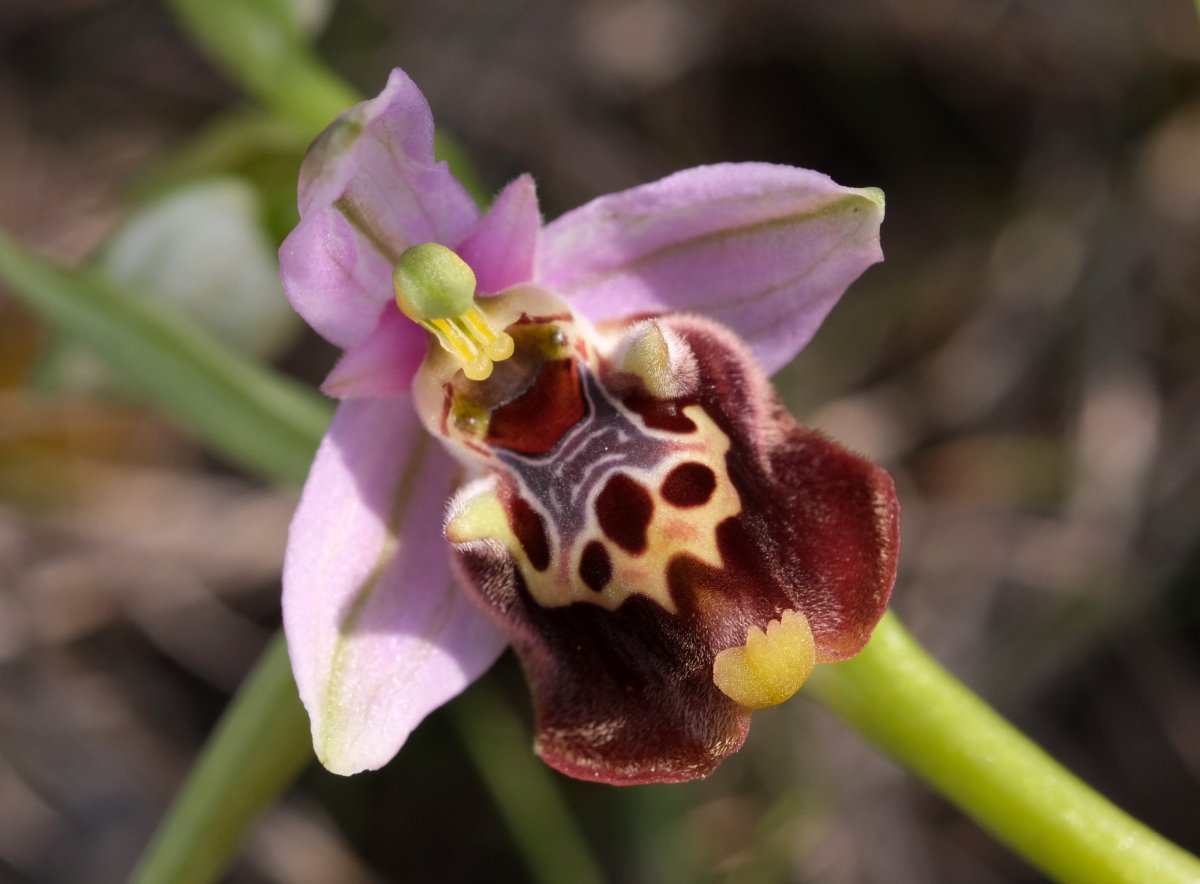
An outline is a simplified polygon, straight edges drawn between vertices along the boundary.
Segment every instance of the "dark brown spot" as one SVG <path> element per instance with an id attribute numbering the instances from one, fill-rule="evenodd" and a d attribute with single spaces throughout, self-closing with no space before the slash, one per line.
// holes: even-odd
<path id="1" fill-rule="evenodd" d="M 612 578 L 612 566 L 610 557 L 603 544 L 598 541 L 593 540 L 586 545 L 581 556 L 579 571 L 580 577 L 587 586 L 594 591 L 601 592 Z"/>
<path id="2" fill-rule="evenodd" d="M 555 447 L 565 433 L 585 415 L 586 407 L 576 362 L 570 359 L 548 361 L 541 368 L 535 381 L 518 397 L 493 411 L 488 426 L 487 441 L 490 445 L 529 455 L 545 454 Z"/>
<path id="3" fill-rule="evenodd" d="M 608 481 L 596 500 L 596 512 L 602 532 L 622 548 L 632 554 L 639 554 L 647 548 L 647 530 L 653 514 L 654 502 L 650 494 L 642 485 L 623 473 L 616 473 Z"/>
<path id="4" fill-rule="evenodd" d="M 665 478 L 660 489 L 662 496 L 667 502 L 679 507 L 694 507 L 703 505 L 710 500 L 716 488 L 717 481 L 716 476 L 712 469 L 706 465 L 694 462 L 688 462 L 676 466 Z"/>
<path id="5" fill-rule="evenodd" d="M 697 430 L 696 424 L 688 417 L 682 413 L 682 403 L 672 400 L 662 400 L 640 391 L 629 393 L 622 401 L 625 406 L 640 416 L 648 428 L 689 435 Z"/>
<path id="6" fill-rule="evenodd" d="M 509 521 L 516 536 L 534 568 L 544 572 L 550 564 L 550 550 L 543 517 L 519 494 L 514 494 L 508 502 Z"/>

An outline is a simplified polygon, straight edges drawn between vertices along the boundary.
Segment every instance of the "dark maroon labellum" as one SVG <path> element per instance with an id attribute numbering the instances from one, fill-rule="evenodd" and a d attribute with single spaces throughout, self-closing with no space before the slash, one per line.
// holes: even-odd
<path id="1" fill-rule="evenodd" d="M 704 776 L 743 743 L 751 709 L 781 701 L 801 684 L 813 664 L 849 658 L 862 648 L 885 608 L 895 576 L 898 542 L 898 504 L 887 473 L 794 421 L 779 404 L 768 382 L 731 333 L 708 321 L 675 315 L 628 325 L 610 347 L 585 346 L 590 327 L 559 316 L 509 327 L 519 345 L 512 364 L 484 383 L 444 383 L 446 402 L 427 405 L 429 412 L 471 416 L 471 422 L 448 420 L 443 425 L 493 480 L 467 488 L 453 504 L 446 530 L 463 579 L 509 636 L 528 673 L 537 709 L 537 749 L 547 762 L 570 775 L 612 783 L 675 781 Z"/>

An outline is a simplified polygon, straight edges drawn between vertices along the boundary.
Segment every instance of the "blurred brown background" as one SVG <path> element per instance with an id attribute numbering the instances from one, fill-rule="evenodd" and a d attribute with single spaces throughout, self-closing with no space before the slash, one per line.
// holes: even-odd
<path id="1" fill-rule="evenodd" d="M 904 549 L 894 608 L 941 660 L 1053 753 L 1128 810 L 1194 851 L 1200 850 L 1200 130 L 1200 25 L 1188 0 L 786 2 L 345 0 L 331 10 L 318 42 L 323 57 L 367 95 L 379 90 L 391 65 L 407 68 L 494 191 L 520 170 L 534 171 L 548 217 L 596 196 L 703 162 L 756 159 L 818 168 L 844 183 L 886 190 L 885 261 L 857 282 L 812 345 L 776 381 L 795 415 L 884 463 L 896 477 L 904 507 Z M 184 433 L 111 386 L 45 370 L 58 341 L 39 321 L 0 294 L 0 882 L 122 881 L 231 691 L 277 623 L 278 571 L 294 491 L 269 489 L 200 451 Z M 247 101 L 192 47 L 161 4 L 139 0 L 8 0 L 0 8 L 0 228 L 64 262 L 87 260 L 132 209 L 192 172 L 231 172 L 253 184 L 270 237 L 289 225 L 300 146 L 283 136 L 216 158 L 196 147 L 219 118 Z M 819 707 L 800 699 L 757 716 L 746 750 L 702 784 L 620 790 L 557 779 L 612 881 L 1031 882 L 1041 878 L 922 785 L 874 753 Z M 317 770 L 258 827 L 230 880 L 245 882 L 501 881 L 527 878 L 509 835 L 443 712 L 431 717 L 388 770 L 343 781 Z M 316 383 L 335 355 L 314 337 L 298 336 L 274 358 L 285 369 Z M 526 715 L 528 704 L 514 662 L 507 657 L 489 678 Z"/>

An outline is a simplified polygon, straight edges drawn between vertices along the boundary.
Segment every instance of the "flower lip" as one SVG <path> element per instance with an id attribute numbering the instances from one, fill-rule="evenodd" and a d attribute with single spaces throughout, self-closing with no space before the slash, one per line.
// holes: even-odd
<path id="1" fill-rule="evenodd" d="M 583 319 L 566 321 L 594 359 L 558 355 L 535 365 L 537 380 L 522 398 L 537 402 L 498 441 L 489 424 L 511 404 L 471 411 L 473 437 L 454 449 L 460 459 L 495 478 L 456 496 L 446 528 L 460 580 L 511 639 L 534 693 L 538 751 L 550 765 L 571 775 L 614 784 L 673 781 L 703 777 L 743 744 L 750 711 L 783 702 L 802 686 L 815 666 L 857 654 L 884 610 L 894 579 L 898 543 L 896 498 L 884 472 L 790 419 L 756 363 L 732 333 L 700 317 L 669 315 L 598 331 Z M 460 389 L 432 372 L 442 354 L 418 374 L 420 412 L 433 433 L 456 439 Z M 561 397 L 540 394 L 543 378 L 567 357 L 578 367 L 573 387 L 586 406 L 557 430 L 555 445 L 539 444 L 551 416 L 563 413 Z M 687 384 L 659 384 L 654 378 L 662 363 L 693 375 Z M 501 294 L 497 308 L 531 299 L 533 290 Z M 525 309 L 531 323 L 556 324 L 557 318 Z M 469 385 L 460 395 L 470 397 L 488 385 Z M 531 454 L 520 444 L 536 437 L 540 441 Z"/>

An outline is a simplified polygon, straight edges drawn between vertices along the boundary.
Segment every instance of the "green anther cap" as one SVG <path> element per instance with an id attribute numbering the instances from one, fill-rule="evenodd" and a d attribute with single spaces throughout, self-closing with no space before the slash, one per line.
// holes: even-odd
<path id="1" fill-rule="evenodd" d="M 393 282 L 397 303 L 402 312 L 435 336 L 441 346 L 459 361 L 467 378 L 476 381 L 485 380 L 491 375 L 494 363 L 506 359 L 514 353 L 514 340 L 502 329 L 493 329 L 486 314 L 475 303 L 476 278 L 470 267 L 450 249 L 435 243 L 426 243 L 405 250 L 393 271 Z"/>
<path id="2" fill-rule="evenodd" d="M 403 253 L 393 271 L 393 282 L 397 303 L 406 316 L 418 322 L 457 317 L 467 313 L 474 305 L 476 278 L 470 267 L 450 248 L 431 242 L 411 247 Z"/>

